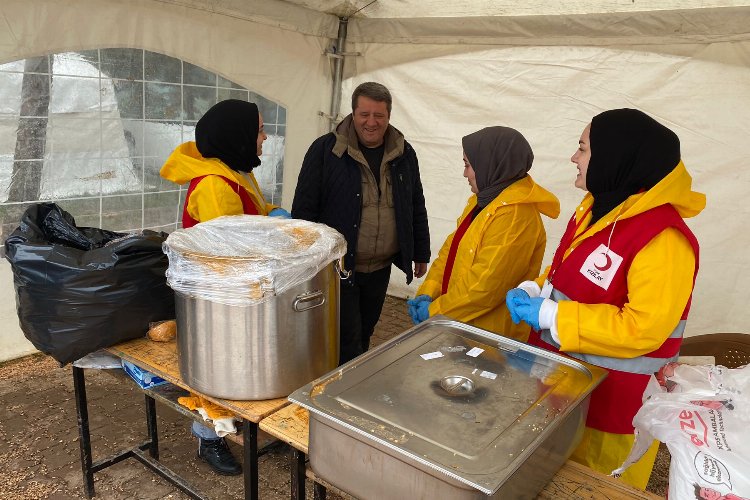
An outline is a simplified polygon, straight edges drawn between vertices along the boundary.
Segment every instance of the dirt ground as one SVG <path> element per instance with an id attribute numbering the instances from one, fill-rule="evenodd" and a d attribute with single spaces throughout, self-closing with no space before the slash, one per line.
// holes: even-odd
<path id="1" fill-rule="evenodd" d="M 0 499 L 84 499 L 71 366 L 61 368 L 51 357 L 34 355 L 0 365 L 0 479 Z M 147 438 L 143 395 L 136 387 L 102 371 L 85 370 L 94 461 L 133 446 Z M 206 464 L 196 459 L 196 440 L 191 436 L 189 419 L 166 406 L 157 403 L 160 459 L 207 497 L 218 499 L 243 499 L 243 476 L 225 477 L 214 475 Z M 150 472 L 134 459 L 129 459 L 95 474 L 96 499 L 188 499 L 186 495 Z M 290 473 L 288 449 L 285 445 L 275 447 L 260 459 L 260 498 L 269 500 L 288 499 L 290 495 Z M 411 327 L 403 300 L 388 297 L 373 340 L 375 346 Z M 662 446 L 648 490 L 661 496 L 665 495 L 669 463 L 669 453 Z M 231 442 L 236 457 L 242 456 L 239 447 Z M 307 481 L 307 496 L 312 499 L 312 485 Z M 328 499 L 341 499 L 329 492 Z"/>

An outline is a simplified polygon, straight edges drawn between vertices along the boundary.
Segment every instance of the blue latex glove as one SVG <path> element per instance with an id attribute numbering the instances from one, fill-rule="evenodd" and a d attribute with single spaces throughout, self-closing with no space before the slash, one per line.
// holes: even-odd
<path id="1" fill-rule="evenodd" d="M 412 299 L 408 299 L 407 304 L 411 305 L 415 305 L 421 302 L 425 302 L 426 301 L 431 303 L 432 299 L 429 295 L 425 294 L 421 294 Z"/>
<path id="2" fill-rule="evenodd" d="M 413 324 L 418 324 L 419 322 L 417 318 L 417 310 L 416 306 L 409 305 L 408 308 L 408 313 L 411 319 Z"/>
<path id="3" fill-rule="evenodd" d="M 530 297 L 526 291 L 520 288 L 514 288 L 509 290 L 506 294 L 505 301 L 511 315 L 511 319 L 515 324 L 519 323 L 521 318 L 513 311 L 515 311 L 513 301 L 516 298 L 524 300 L 530 298 Z"/>
<path id="4" fill-rule="evenodd" d="M 415 324 L 417 324 L 428 319 L 430 315 L 429 311 L 429 307 L 432 301 L 431 299 L 428 301 L 424 301 L 417 304 L 416 320 Z"/>
<path id="5" fill-rule="evenodd" d="M 408 312 L 412 320 L 415 325 L 423 321 L 429 317 L 429 305 L 432 301 L 432 299 L 429 295 L 423 294 L 411 299 L 407 300 Z"/>
<path id="6" fill-rule="evenodd" d="M 279 207 L 270 211 L 268 215 L 271 217 L 277 217 L 287 219 L 291 219 L 292 217 L 290 213 L 284 209 Z"/>
<path id="7" fill-rule="evenodd" d="M 511 297 L 510 292 L 506 297 L 506 303 L 514 323 L 518 324 L 521 320 L 524 321 L 537 331 L 541 330 L 539 323 L 539 315 L 540 309 L 545 299 L 541 297 L 530 298 L 527 293 L 525 297 L 520 294 Z"/>

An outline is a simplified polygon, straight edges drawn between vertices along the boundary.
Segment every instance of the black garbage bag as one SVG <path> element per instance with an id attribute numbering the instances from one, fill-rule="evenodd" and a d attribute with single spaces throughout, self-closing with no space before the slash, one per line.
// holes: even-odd
<path id="1" fill-rule="evenodd" d="M 174 296 L 165 279 L 168 260 L 161 247 L 168 234 L 145 230 L 138 234 L 119 233 L 96 228 L 76 227 L 74 218 L 54 203 L 41 203 L 32 206 L 24 213 L 20 225 L 5 241 L 5 255 L 12 265 L 20 326 L 26 337 L 39 350 L 50 355 L 64 365 L 97 350 L 130 339 L 145 335 L 150 322 L 174 318 Z"/>

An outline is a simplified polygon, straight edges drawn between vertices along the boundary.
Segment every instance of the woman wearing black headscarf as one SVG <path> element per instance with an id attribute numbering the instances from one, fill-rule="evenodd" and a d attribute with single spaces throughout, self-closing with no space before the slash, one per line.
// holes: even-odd
<path id="1" fill-rule="evenodd" d="M 220 216 L 245 214 L 256 215 L 288 216 L 288 212 L 266 202 L 252 172 L 261 163 L 259 156 L 262 152 L 262 145 L 267 137 L 263 127 L 263 121 L 256 104 L 243 101 L 230 99 L 218 103 L 208 110 L 197 123 L 195 131 L 196 142 L 187 142 L 177 147 L 167 160 L 159 173 L 162 177 L 178 184 L 189 184 L 183 211 L 183 227 L 187 228 Z"/>
<path id="2" fill-rule="evenodd" d="M 559 215 L 559 202 L 555 196 L 534 182 L 527 173 L 532 166 L 533 154 L 530 146 L 522 134 L 512 128 L 496 126 L 483 129 L 463 138 L 464 177 L 468 180 L 472 193 L 454 231 L 446 240 L 417 293 L 417 297 L 409 301 L 410 314 L 415 324 L 435 314 L 443 314 L 458 320 L 520 340 L 526 340 L 529 330 L 527 325 L 513 325 L 504 302 L 505 292 L 520 281 L 538 276 L 546 244 L 546 235 L 540 214 L 555 218 Z"/>
<path id="3" fill-rule="evenodd" d="M 263 121 L 256 104 L 238 100 L 224 100 L 209 109 L 197 123 L 195 131 L 196 142 L 185 142 L 177 147 L 164 164 L 160 172 L 162 177 L 178 184 L 189 184 L 183 209 L 182 226 L 188 228 L 220 216 L 245 214 L 289 217 L 288 212 L 266 202 L 254 176 L 252 170 L 261 164 L 262 145 L 267 136 L 264 130 Z M 199 438 L 198 456 L 209 464 L 217 473 L 225 475 L 236 475 L 242 472 L 241 466 L 232 455 L 224 439 L 219 437 L 213 429 L 194 422 L 192 428 L 193 434 Z M 193 404 L 209 406 L 211 404 L 191 395 L 188 399 Z"/>
<path id="4" fill-rule="evenodd" d="M 605 111 L 594 118 L 581 135 L 578 149 L 571 159 L 579 170 L 574 186 L 588 191 L 570 221 L 550 266 L 542 276 L 509 292 L 506 298 L 514 322 L 523 320 L 532 326 L 530 343 L 606 368 L 610 374 L 592 395 L 584 436 L 572 459 L 607 474 L 622 464 L 633 442 L 632 418 L 640 407 L 642 395 L 651 374 L 678 356 L 698 266 L 698 242 L 682 219 L 697 215 L 705 207 L 705 195 L 691 190 L 692 180 L 681 160 L 679 139 L 673 132 L 642 112 L 631 109 Z M 656 442 L 645 456 L 624 473 L 623 480 L 642 489 L 646 487 L 657 451 Z"/>

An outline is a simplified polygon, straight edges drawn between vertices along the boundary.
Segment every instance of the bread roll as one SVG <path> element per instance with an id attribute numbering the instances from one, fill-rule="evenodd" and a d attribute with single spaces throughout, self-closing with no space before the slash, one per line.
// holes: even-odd
<path id="1" fill-rule="evenodd" d="M 160 322 L 152 323 L 148 332 L 147 333 L 148 338 L 153 341 L 164 342 L 173 340 L 176 336 L 176 320 L 169 320 Z"/>

